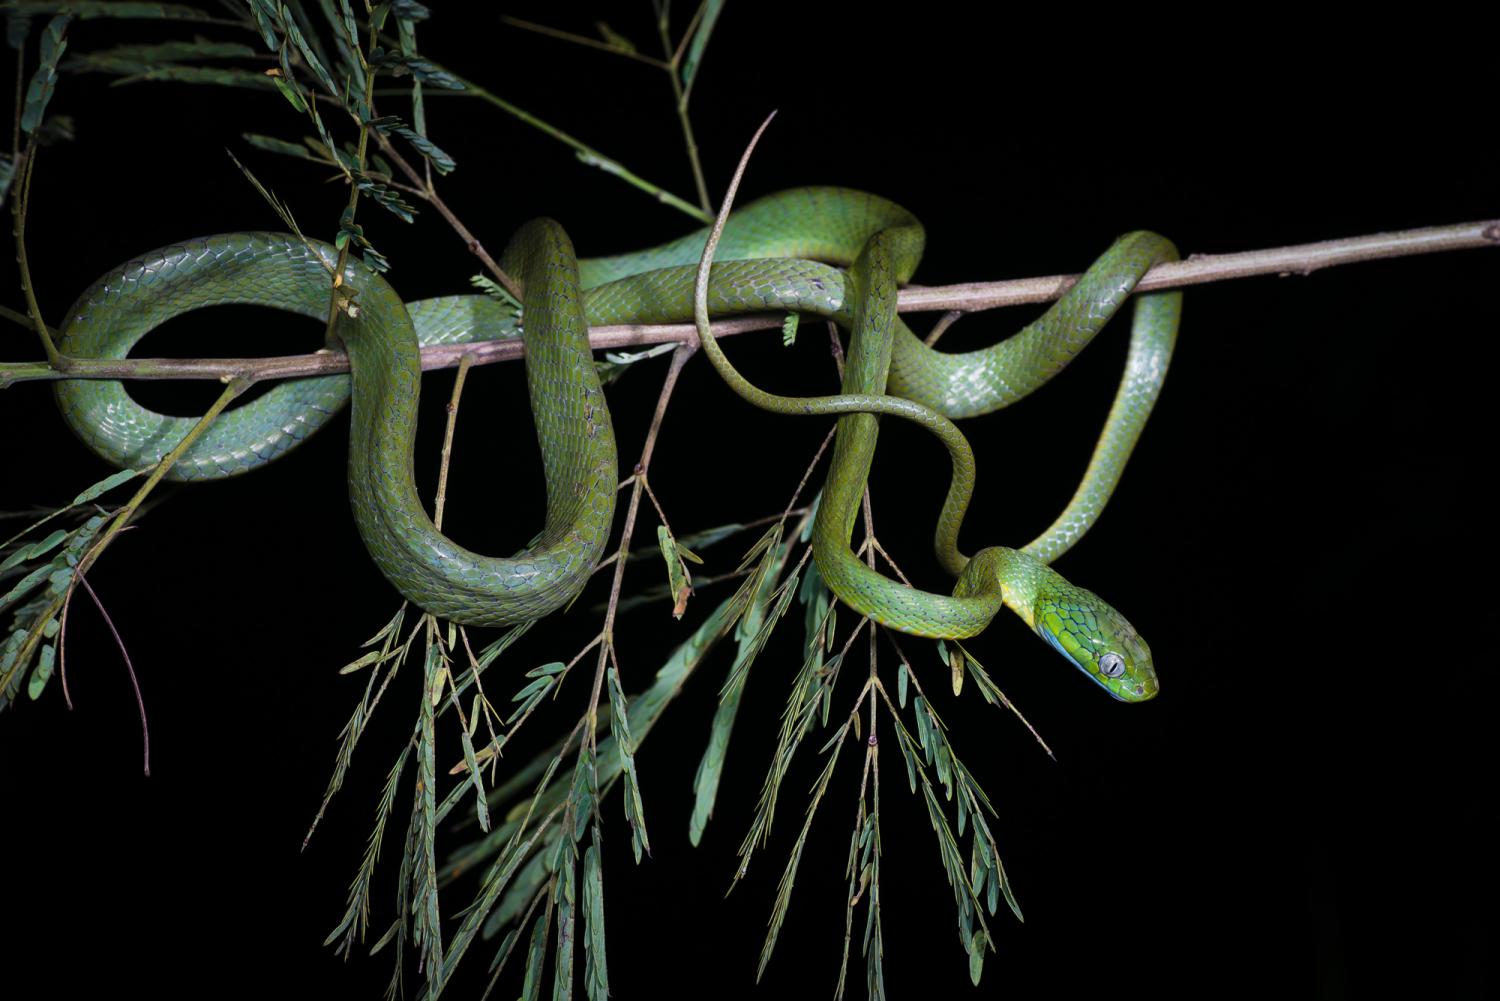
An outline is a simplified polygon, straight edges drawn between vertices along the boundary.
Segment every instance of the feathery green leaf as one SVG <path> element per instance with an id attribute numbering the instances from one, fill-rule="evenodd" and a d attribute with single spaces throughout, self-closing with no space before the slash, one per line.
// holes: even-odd
<path id="1" fill-rule="evenodd" d="M 607 964 L 602 871 L 598 843 L 591 843 L 584 856 L 583 909 L 585 932 L 585 989 L 590 1001 L 606 1001 L 609 995 Z"/>
<path id="2" fill-rule="evenodd" d="M 39 63 L 31 78 L 26 92 L 21 122 L 22 131 L 29 134 L 36 132 L 42 122 L 46 107 L 52 96 L 57 80 L 57 62 L 67 47 L 66 30 L 73 17 L 69 14 L 59 14 L 51 19 L 42 32 L 39 53 Z"/>
<path id="3" fill-rule="evenodd" d="M 682 67 L 681 75 L 684 88 L 690 89 L 701 66 L 704 52 L 716 22 L 723 8 L 724 0 L 704 0 L 702 16 L 699 20 Z"/>
<path id="4" fill-rule="evenodd" d="M 409 73 L 419 81 L 443 89 L 458 91 L 466 90 L 465 85 L 445 70 L 425 58 L 376 48 L 369 62 L 371 67 L 399 77 Z"/>
<path id="5" fill-rule="evenodd" d="M 46 0 L 42 2 L 14 2 L 5 4 L 2 9 L 8 17 L 30 17 L 48 14 L 63 14 L 85 20 L 96 18 L 179 20 L 196 21 L 213 20 L 212 15 L 198 8 L 180 4 L 133 2 L 126 0 Z"/>

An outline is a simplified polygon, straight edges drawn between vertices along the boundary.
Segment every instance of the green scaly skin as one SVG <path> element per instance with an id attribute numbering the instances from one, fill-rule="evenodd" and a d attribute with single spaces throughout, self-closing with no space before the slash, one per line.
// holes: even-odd
<path id="1" fill-rule="evenodd" d="M 826 577 L 842 601 L 896 628 L 931 636 L 973 636 L 1005 602 L 1112 693 L 1123 698 L 1148 698 L 1156 689 L 1144 645 L 1116 612 L 1044 567 L 1086 532 L 1107 500 L 1158 392 L 1175 333 L 1180 296 L 1150 295 L 1138 300 L 1127 373 L 1085 476 L 1063 516 L 1023 550 L 985 550 L 970 560 L 957 551 L 957 534 L 973 483 L 974 465 L 967 443 L 947 418 L 987 413 L 1020 399 L 1054 376 L 1100 329 L 1151 263 L 1174 256 L 1169 243 L 1147 233 L 1123 237 L 1050 311 L 1017 335 L 984 350 L 952 355 L 927 349 L 894 314 L 894 289 L 915 270 L 924 239 L 920 223 L 889 200 L 845 189 L 807 187 L 767 197 L 736 212 L 724 234 L 711 281 L 708 304 L 715 315 L 766 310 L 807 312 L 862 330 L 861 316 L 883 315 L 883 336 L 855 335 L 850 364 L 868 339 L 878 364 L 836 396 L 803 401 L 771 396 L 726 375 L 742 396 L 781 412 L 844 414 L 815 544 Z M 542 539 L 514 561 L 483 558 L 451 544 L 427 520 L 411 479 L 411 447 L 419 371 L 417 346 L 519 336 L 517 319 L 505 305 L 481 296 L 454 296 L 403 305 L 380 276 L 351 265 L 345 279 L 359 290 L 360 320 L 339 322 L 353 370 L 354 414 L 350 464 L 351 498 L 360 531 L 381 569 L 403 594 L 430 610 L 465 624 L 503 625 L 541 615 L 569 601 L 600 558 L 612 518 L 617 459 L 608 416 L 589 355 L 584 324 L 681 321 L 691 316 L 693 274 L 707 231 L 647 251 L 573 264 L 571 247 L 555 224 L 533 224 L 513 241 L 504 265 L 526 288 L 528 376 L 547 477 L 549 508 Z M 169 316 L 222 302 L 256 303 L 327 319 L 329 272 L 300 241 L 276 234 L 228 234 L 165 248 L 126 265 L 97 282 L 71 311 L 60 349 L 78 357 L 124 357 L 140 337 Z M 875 412 L 918 421 L 942 438 L 954 461 L 954 482 L 936 533 L 944 568 L 962 576 L 954 597 L 927 595 L 874 576 L 848 552 L 848 541 L 874 442 Z M 322 426 L 349 396 L 349 377 L 291 381 L 222 417 L 170 473 L 176 480 L 232 476 L 272 461 Z M 56 384 L 62 413 L 89 447 L 119 466 L 150 466 L 185 434 L 194 421 L 155 414 L 132 402 L 119 383 L 78 381 Z M 1132 654 L 1131 670 L 1111 680 L 1098 671 L 1098 660 L 1117 647 Z M 876 236 L 878 264 L 842 272 Z M 984 569 L 999 585 L 979 585 Z"/>

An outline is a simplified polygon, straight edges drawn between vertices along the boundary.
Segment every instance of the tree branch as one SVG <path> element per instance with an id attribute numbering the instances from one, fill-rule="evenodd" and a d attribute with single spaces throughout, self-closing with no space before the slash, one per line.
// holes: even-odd
<path id="1" fill-rule="evenodd" d="M 1138 283 L 1137 293 L 1261 275 L 1306 275 L 1332 266 L 1446 251 L 1500 246 L 1500 220 L 1487 220 L 1222 255 L 1195 255 L 1186 260 L 1157 265 Z M 222 379 L 239 376 L 262 380 L 333 374 L 349 370 L 344 355 L 322 351 L 307 355 L 243 359 L 69 359 L 66 372 L 56 371 L 43 362 L 0 364 L 0 389 L 21 381 L 72 378 L 101 379 Z M 898 307 L 902 312 L 943 310 L 968 312 L 1055 300 L 1078 280 L 1076 274 L 1017 280 L 928 287 L 910 286 L 901 290 Z M 591 346 L 596 350 L 643 346 L 671 342 L 691 343 L 698 337 L 692 323 L 599 326 L 590 329 Z M 483 365 L 522 357 L 525 347 L 519 339 L 429 347 L 422 350 L 423 370 L 455 367 L 465 355 L 472 355 L 472 365 Z M 721 321 L 712 325 L 716 337 L 781 327 L 780 313 Z M 0 308 L 0 316 L 30 326 L 24 315 Z"/>

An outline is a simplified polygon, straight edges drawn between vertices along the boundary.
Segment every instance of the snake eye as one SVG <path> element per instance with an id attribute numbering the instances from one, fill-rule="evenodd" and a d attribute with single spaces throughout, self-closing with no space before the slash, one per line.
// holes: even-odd
<path id="1" fill-rule="evenodd" d="M 1098 662 L 1100 673 L 1109 678 L 1117 678 L 1124 674 L 1126 668 L 1124 660 L 1119 654 L 1111 652 L 1104 655 Z"/>

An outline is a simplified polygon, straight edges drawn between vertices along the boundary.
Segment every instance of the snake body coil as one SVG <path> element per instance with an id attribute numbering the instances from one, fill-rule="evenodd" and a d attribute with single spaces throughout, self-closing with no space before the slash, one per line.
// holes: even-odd
<path id="1" fill-rule="evenodd" d="M 1176 256 L 1169 242 L 1141 232 L 1120 239 L 1045 315 L 1013 337 L 981 351 L 947 355 L 925 347 L 895 315 L 895 290 L 915 269 L 925 239 L 919 221 L 891 201 L 843 188 L 805 188 L 770 196 L 735 213 L 720 245 L 707 295 L 713 314 L 794 310 L 825 316 L 855 330 L 842 395 L 810 399 L 778 398 L 743 381 L 706 337 L 711 359 L 737 392 L 768 410 L 841 415 L 839 434 L 815 531 L 815 553 L 831 589 L 849 606 L 895 628 L 928 636 L 973 636 L 1006 603 L 1069 659 L 1118 698 L 1136 701 L 1157 692 L 1149 652 L 1123 617 L 1091 593 L 1074 587 L 1046 566 L 1086 532 L 1108 499 L 1159 391 L 1177 326 L 1180 295 L 1158 294 L 1139 298 L 1125 377 L 1080 487 L 1059 519 L 1027 547 L 961 555 L 956 540 L 975 474 L 967 443 L 949 419 L 988 413 L 1023 397 L 1050 379 L 1097 333 L 1153 263 Z M 499 625 L 536 618 L 563 605 L 582 587 L 603 553 L 613 517 L 617 461 L 613 432 L 587 342 L 587 324 L 680 321 L 691 317 L 693 274 L 707 231 L 639 253 L 579 262 L 557 224 L 539 220 L 516 234 L 502 265 L 522 282 L 528 381 L 547 480 L 548 512 L 542 535 L 528 552 L 510 560 L 478 556 L 446 540 L 427 517 L 413 483 L 412 456 L 420 345 L 518 336 L 516 317 L 502 304 L 483 296 L 457 296 L 405 304 L 378 274 L 351 263 L 343 279 L 358 291 L 359 319 L 340 318 L 337 329 L 350 357 L 352 375 L 292 381 L 221 417 L 169 471 L 176 480 L 232 476 L 273 460 L 323 425 L 353 392 L 350 497 L 362 537 L 380 568 L 403 594 L 428 610 L 464 624 Z M 94 283 L 70 312 L 60 350 L 75 357 L 123 357 L 146 332 L 173 315 L 219 303 L 253 303 L 327 319 L 333 249 L 276 234 L 246 233 L 206 238 L 146 255 Z M 954 460 L 954 480 L 937 529 L 938 559 L 960 580 L 953 596 L 930 595 L 889 581 L 855 559 L 848 546 L 876 438 L 877 413 L 915 420 L 939 435 Z M 196 422 L 149 412 L 130 399 L 119 382 L 59 381 L 56 394 L 68 423 L 93 450 L 117 465 L 139 467 L 156 463 Z"/>

